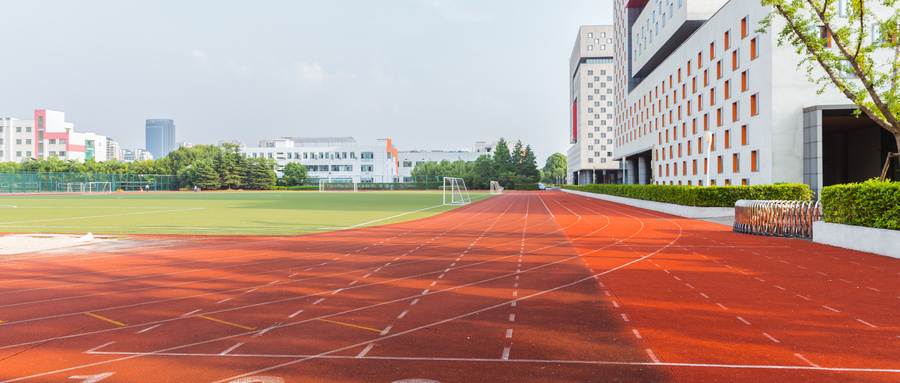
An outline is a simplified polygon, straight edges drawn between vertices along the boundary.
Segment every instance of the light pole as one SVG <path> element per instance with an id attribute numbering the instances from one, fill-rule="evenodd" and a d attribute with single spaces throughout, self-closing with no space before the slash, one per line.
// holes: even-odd
<path id="1" fill-rule="evenodd" d="M 712 148 L 713 132 L 707 132 L 705 136 L 707 141 L 708 151 L 707 149 L 706 178 L 706 186 L 710 186 L 710 157 Z"/>

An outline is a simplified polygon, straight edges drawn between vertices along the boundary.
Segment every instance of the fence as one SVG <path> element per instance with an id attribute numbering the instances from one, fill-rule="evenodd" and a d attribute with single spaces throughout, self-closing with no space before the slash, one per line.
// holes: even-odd
<path id="1" fill-rule="evenodd" d="M 443 175 L 438 176 L 418 176 L 381 178 L 375 179 L 363 177 L 358 181 L 358 190 L 440 190 L 443 186 Z M 345 178 L 333 177 L 329 178 L 323 177 L 319 178 L 313 177 L 308 177 L 303 185 L 310 186 L 319 186 L 319 180 L 326 180 L 330 183 L 350 183 L 354 182 L 354 178 Z"/>
<path id="2" fill-rule="evenodd" d="M 92 182 L 109 182 L 112 190 L 135 191 L 148 186 L 151 191 L 176 190 L 178 186 L 176 176 L 168 175 L 126 174 L 78 173 L 46 172 L 0 172 L 0 194 L 62 193 L 66 193 L 70 189 L 67 185 Z"/>
<path id="3" fill-rule="evenodd" d="M 761 235 L 767 235 L 787 237 L 799 237 L 808 238 L 812 237 L 812 225 L 814 221 L 822 220 L 822 206 L 820 202 L 771 200 L 738 200 L 735 204 L 735 214 L 733 231 L 741 233 Z"/>

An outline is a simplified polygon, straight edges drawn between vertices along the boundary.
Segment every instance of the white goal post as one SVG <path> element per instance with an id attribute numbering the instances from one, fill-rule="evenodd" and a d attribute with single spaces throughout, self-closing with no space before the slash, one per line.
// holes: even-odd
<path id="1" fill-rule="evenodd" d="M 503 189 L 500 185 L 498 181 L 490 181 L 490 194 L 502 194 Z"/>
<path id="2" fill-rule="evenodd" d="M 111 182 L 88 182 L 84 184 L 82 194 L 86 195 L 99 194 L 112 194 L 111 186 Z"/>
<path id="3" fill-rule="evenodd" d="M 319 192 L 334 191 L 347 191 L 358 192 L 358 184 L 355 180 L 351 182 L 330 182 L 326 179 L 319 179 Z"/>
<path id="4" fill-rule="evenodd" d="M 462 178 L 444 177 L 443 182 L 443 205 L 465 205 L 471 203 L 471 199 L 468 193 L 465 182 Z"/>

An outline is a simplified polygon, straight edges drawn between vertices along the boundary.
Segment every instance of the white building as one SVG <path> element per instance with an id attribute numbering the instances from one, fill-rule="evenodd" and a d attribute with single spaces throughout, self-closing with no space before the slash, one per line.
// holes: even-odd
<path id="1" fill-rule="evenodd" d="M 114 159 L 118 161 L 123 161 L 124 159 L 123 151 L 119 143 L 111 138 L 107 137 L 106 146 L 107 156 L 107 160 L 112 160 Z"/>
<path id="2" fill-rule="evenodd" d="M 240 147 L 242 153 L 249 158 L 267 158 L 275 160 L 278 165 L 278 176 L 285 165 L 292 162 L 299 162 L 307 167 L 309 177 L 317 179 L 326 179 L 332 182 L 373 182 L 380 183 L 395 182 L 398 175 L 397 149 L 393 147 L 391 139 L 378 139 L 374 145 L 360 146 L 353 137 L 335 137 L 331 138 L 286 138 L 262 141 L 260 147 Z"/>
<path id="3" fill-rule="evenodd" d="M 771 10 L 755 1 L 723 0 L 659 0 L 641 1 L 615 0 L 616 57 L 615 158 L 627 161 L 626 183 L 691 185 L 764 184 L 795 182 L 807 183 L 815 190 L 830 184 L 864 180 L 879 174 L 885 138 L 893 142 L 893 137 L 865 117 L 855 119 L 849 116 L 855 107 L 841 94 L 831 90 L 819 95 L 815 84 L 809 83 L 803 69 L 798 67 L 799 57 L 789 45 L 779 47 L 774 32 L 758 33 L 759 23 Z M 783 22 L 777 17 L 772 25 L 779 30 Z"/>
<path id="4" fill-rule="evenodd" d="M 615 48 L 613 26 L 581 26 L 570 59 L 569 77 L 571 114 L 570 119 L 569 138 L 572 145 L 567 152 L 568 184 L 620 183 L 622 172 L 620 162 L 613 160 L 614 147 L 613 116 L 613 108 L 615 104 L 614 79 L 614 64 Z"/>
<path id="5" fill-rule="evenodd" d="M 422 163 L 430 162 L 439 163 L 445 160 L 452 162 L 459 160 L 469 162 L 473 162 L 483 155 L 491 155 L 499 142 L 497 141 L 490 142 L 484 141 L 477 141 L 473 147 L 467 148 L 463 148 L 454 151 L 434 150 L 421 150 L 401 151 L 398 153 L 399 159 L 399 173 L 401 182 L 412 182 L 411 173 L 415 166 Z M 517 141 L 507 141 L 508 147 L 512 150 Z"/>
<path id="6" fill-rule="evenodd" d="M 0 118 L 0 161 L 6 162 L 10 161 L 17 162 L 31 158 L 36 159 L 56 156 L 62 159 L 82 161 L 89 159 L 104 162 L 107 158 L 107 137 L 91 133 L 79 133 L 74 131 L 74 124 L 65 122 L 65 113 L 49 110 L 35 110 L 33 120 L 23 120 L 12 118 Z"/>

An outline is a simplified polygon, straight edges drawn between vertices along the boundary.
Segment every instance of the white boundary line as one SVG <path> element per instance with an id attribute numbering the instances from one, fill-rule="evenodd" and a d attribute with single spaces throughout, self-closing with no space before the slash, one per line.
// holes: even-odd
<path id="1" fill-rule="evenodd" d="M 403 213 L 392 216 L 371 221 L 355 225 L 342 228 L 337 228 L 337 230 L 345 230 L 354 228 L 366 225 L 373 223 L 391 219 L 423 211 L 441 207 L 448 206 L 449 205 L 437 205 L 435 206 L 429 207 L 413 211 Z M 479 198 L 483 198 L 492 195 L 484 195 L 478 196 L 472 199 Z M 461 207 L 460 205 L 455 207 Z"/>

